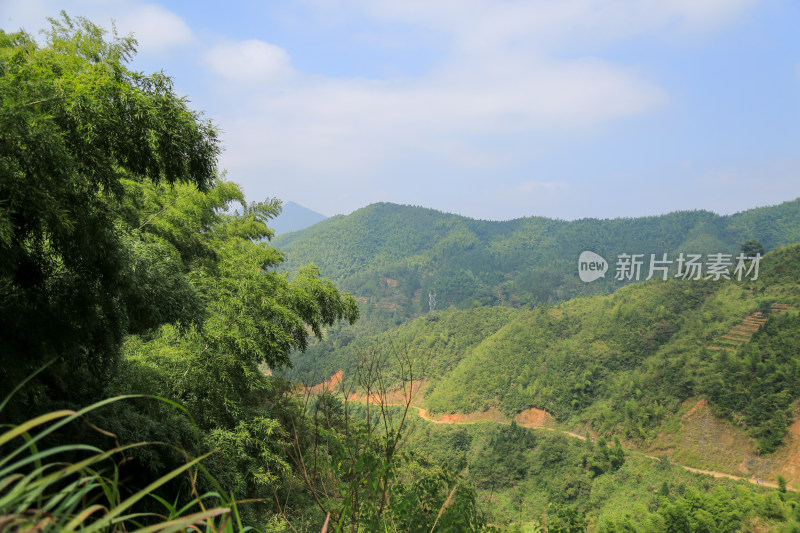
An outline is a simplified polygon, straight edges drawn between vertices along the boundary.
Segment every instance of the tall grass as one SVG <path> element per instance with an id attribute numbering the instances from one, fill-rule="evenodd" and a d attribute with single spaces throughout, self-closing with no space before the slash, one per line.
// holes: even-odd
<path id="1" fill-rule="evenodd" d="M 121 486 L 116 458 L 133 448 L 153 444 L 142 442 L 103 449 L 88 444 L 42 445 L 45 439 L 69 424 L 85 419 L 87 414 L 109 404 L 144 395 L 129 395 L 105 399 L 77 411 L 69 409 L 56 410 L 36 417 L 19 424 L 0 424 L 0 445 L 0 531 L 137 531 L 141 533 L 183 531 L 229 532 L 249 530 L 242 526 L 233 496 L 225 493 L 200 463 L 209 453 L 197 458 L 187 458 L 186 463 L 153 481 L 139 491 L 129 492 Z M 179 509 L 177 501 L 170 503 L 155 491 L 182 474 L 190 478 L 194 498 Z M 143 512 L 137 509 L 143 500 L 157 500 L 164 512 Z M 217 491 L 199 494 L 196 482 L 198 475 L 204 476 Z M 10 398 L 37 374 L 33 374 L 10 393 L 0 404 L 0 418 Z M 167 399 L 150 397 L 167 403 L 185 411 L 183 407 Z M 114 437 L 109 433 L 92 425 L 97 432 Z"/>

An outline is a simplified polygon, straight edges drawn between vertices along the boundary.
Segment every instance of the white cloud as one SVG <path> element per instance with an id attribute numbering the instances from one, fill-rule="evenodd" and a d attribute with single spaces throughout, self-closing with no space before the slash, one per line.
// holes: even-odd
<path id="1" fill-rule="evenodd" d="M 740 16 L 758 0 L 317 0 L 305 0 L 327 24 L 362 27 L 370 19 L 403 28 L 391 34 L 400 41 L 430 34 L 443 45 L 434 64 L 419 76 L 394 75 L 380 79 L 312 75 L 294 68 L 289 49 L 258 39 L 236 41 L 237 35 L 227 35 L 225 41 L 191 49 L 215 76 L 215 121 L 222 127 L 225 144 L 221 165 L 246 184 L 249 194 L 270 194 L 298 200 L 316 195 L 318 208 L 332 197 L 346 198 L 347 208 L 362 204 L 372 191 L 392 189 L 386 182 L 405 173 L 409 188 L 441 178 L 435 168 L 449 171 L 448 181 L 455 184 L 458 172 L 491 175 L 535 161 L 536 139 L 604 134 L 616 122 L 664 110 L 672 98 L 653 78 L 634 67 L 602 58 L 607 45 L 638 37 L 672 40 L 706 35 Z M 73 0 L 69 12 L 82 13 L 101 24 L 116 16 L 120 30 L 135 30 L 143 51 L 157 51 L 198 41 L 182 19 L 162 6 L 129 0 Z M 499 207 L 510 195 L 522 210 L 535 196 L 537 209 L 548 210 L 579 189 L 529 173 L 516 186 L 510 183 L 490 191 L 473 191 L 478 203 L 485 194 Z M 35 13 L 57 13 L 56 0 L 0 0 L 2 18 L 32 19 Z M 92 5 L 90 12 L 73 7 Z"/>
<path id="2" fill-rule="evenodd" d="M 284 49 L 269 43 L 256 39 L 218 44 L 210 49 L 207 54 L 207 59 L 211 70 L 229 80 L 243 82 L 284 81 L 292 75 L 289 55 Z"/>
<path id="3" fill-rule="evenodd" d="M 294 180 L 333 191 L 344 184 L 362 188 L 410 162 L 440 162 L 452 169 L 497 168 L 528 155 L 522 147 L 506 147 L 503 140 L 546 135 L 569 135 L 601 130 L 611 123 L 662 109 L 671 99 L 666 92 L 636 69 L 599 58 L 599 46 L 641 35 L 671 37 L 708 32 L 742 14 L 755 0 L 438 0 L 306 0 L 323 20 L 338 21 L 362 17 L 414 27 L 409 35 L 430 31 L 448 42 L 442 57 L 424 76 L 379 79 L 316 77 L 293 71 L 287 51 L 260 41 L 246 41 L 216 46 L 208 56 L 211 69 L 231 80 L 270 82 L 266 84 L 225 85 L 217 97 L 240 104 L 218 118 L 226 132 L 226 151 L 221 162 L 236 175 L 292 175 Z"/>
<path id="4" fill-rule="evenodd" d="M 704 29 L 713 28 L 729 22 L 736 17 L 740 16 L 748 9 L 761 0 L 670 0 L 664 3 L 673 14 L 681 19 L 682 24 L 686 27 L 696 29 Z"/>
<path id="5" fill-rule="evenodd" d="M 299 75 L 278 91 L 266 91 L 264 86 L 225 86 L 218 97 L 241 103 L 226 116 L 217 117 L 227 133 L 223 164 L 233 171 L 255 172 L 259 168 L 290 168 L 318 176 L 345 175 L 352 181 L 358 174 L 373 175 L 390 166 L 433 157 L 463 168 L 496 166 L 514 155 L 490 141 L 506 135 L 527 135 L 533 133 L 585 131 L 615 120 L 648 112 L 660 107 L 669 99 L 661 89 L 638 76 L 636 72 L 605 61 L 590 58 L 568 61 L 533 60 L 510 55 L 489 64 L 475 62 L 470 68 L 445 68 L 421 78 L 380 81 L 360 79 L 321 79 Z M 218 62 L 229 56 L 230 78 L 257 75 L 246 70 L 252 62 L 231 60 L 228 53 L 219 53 Z"/>
<path id="6" fill-rule="evenodd" d="M 383 20 L 420 24 L 451 33 L 463 47 L 484 49 L 513 42 L 519 47 L 535 43 L 573 42 L 586 40 L 627 38 L 633 35 L 708 30 L 730 21 L 761 0 L 532 0 L 528 1 L 508 0 L 442 0 L 435 2 L 423 0 L 308 0 L 311 4 L 328 11 L 350 10 Z"/>
<path id="7" fill-rule="evenodd" d="M 61 10 L 65 10 L 71 17 L 84 16 L 96 24 L 110 30 L 113 19 L 120 34 L 124 35 L 133 32 L 139 44 L 138 49 L 141 53 L 160 53 L 172 47 L 193 43 L 193 35 L 191 30 L 181 17 L 160 5 L 123 0 L 75 0 L 66 2 L 53 0 L 1 0 L 0 5 L 0 26 L 8 30 L 15 31 L 21 27 L 36 36 L 39 29 L 47 27 L 46 17 L 58 18 Z"/>
<path id="8" fill-rule="evenodd" d="M 174 46 L 186 45 L 192 43 L 194 38 L 191 30 L 181 17 L 157 4 L 134 5 L 130 10 L 124 11 L 116 22 L 117 29 L 124 35 L 132 31 L 139 44 L 138 48 L 140 52 L 145 53 L 161 52 Z"/>

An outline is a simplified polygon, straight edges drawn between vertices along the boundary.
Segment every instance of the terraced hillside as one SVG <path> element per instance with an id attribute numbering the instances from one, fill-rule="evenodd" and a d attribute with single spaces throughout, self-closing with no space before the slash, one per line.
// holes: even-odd
<path id="1" fill-rule="evenodd" d="M 733 327 L 724 335 L 715 341 L 715 345 L 707 347 L 712 350 L 726 350 L 732 352 L 736 352 L 742 345 L 747 343 L 751 339 L 753 334 L 766 322 L 767 316 L 760 312 L 756 311 L 747 316 L 741 323 Z M 791 307 L 787 305 L 785 308 L 781 307 L 779 312 L 783 312 Z M 773 307 L 771 311 L 775 312 L 777 308 Z"/>

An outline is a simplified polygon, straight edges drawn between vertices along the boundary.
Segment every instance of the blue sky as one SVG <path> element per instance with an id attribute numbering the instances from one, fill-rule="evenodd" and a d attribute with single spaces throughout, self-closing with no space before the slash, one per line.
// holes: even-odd
<path id="1" fill-rule="evenodd" d="M 141 49 L 132 67 L 145 71 L 163 70 L 175 79 L 176 87 L 220 126 L 225 149 L 219 164 L 253 201 L 269 196 L 295 201 L 326 215 L 348 212 L 378 200 L 420 205 L 490 220 L 536 215 L 566 219 L 653 215 L 682 209 L 706 209 L 725 214 L 800 197 L 800 1 L 783 0 L 331 0 L 153 3 L 136 0 L 1 0 L 0 28 L 35 32 L 62 9 L 110 28 L 112 17 L 123 32 L 134 31 Z"/>

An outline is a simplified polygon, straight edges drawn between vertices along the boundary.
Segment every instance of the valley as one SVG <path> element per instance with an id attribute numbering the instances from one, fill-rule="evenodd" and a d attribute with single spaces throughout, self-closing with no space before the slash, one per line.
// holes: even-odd
<path id="1" fill-rule="evenodd" d="M 445 292 L 433 284 L 440 272 L 451 272 L 465 257 L 434 254 L 418 261 L 372 263 L 377 292 L 344 273 L 339 281 L 352 289 L 364 316 L 356 325 L 330 327 L 325 338 L 292 357 L 293 367 L 284 371 L 286 378 L 316 385 L 313 392 L 338 391 L 346 403 L 364 403 L 367 397 L 359 379 L 367 361 L 381 369 L 383 397 L 370 392 L 370 402 L 398 408 L 406 402 L 401 388 L 413 369 L 414 395 L 409 404 L 414 420 L 413 431 L 426 433 L 426 438 L 409 437 L 417 449 L 426 450 L 439 432 L 465 428 L 481 433 L 483 426 L 513 427 L 581 441 L 587 439 L 619 442 L 627 458 L 645 473 L 666 461 L 684 472 L 764 488 L 797 491 L 800 487 L 797 465 L 800 458 L 800 380 L 800 332 L 796 309 L 800 306 L 800 245 L 788 245 L 765 254 L 758 280 L 656 280 L 628 285 L 607 276 L 602 285 L 578 284 L 567 290 L 569 276 L 577 276 L 577 251 L 574 264 L 551 259 L 548 265 L 561 270 L 562 287 L 542 301 L 531 295 L 510 299 L 501 296 L 516 275 L 512 271 L 487 293 L 497 298 L 478 302 L 467 297 L 444 308 Z M 696 235 L 696 242 L 721 243 L 725 238 L 709 236 L 728 225 L 757 214 L 743 213 L 715 226 L 702 223 L 702 233 L 686 229 L 681 235 Z M 588 507 L 562 494 L 555 499 L 586 513 L 590 523 L 602 524 L 609 509 Z M 479 446 L 466 453 L 460 462 L 481 490 L 481 475 L 473 467 L 487 451 Z M 337 276 L 337 263 L 323 253 L 301 257 L 317 261 L 328 275 Z M 592 244 L 577 242 L 573 249 L 609 249 L 601 237 Z M 290 261 L 294 248 L 303 250 L 304 237 L 286 242 Z M 311 227 L 310 242 L 334 228 Z M 436 309 L 424 309 L 427 293 L 436 294 Z M 473 224 L 447 215 L 443 218 L 456 226 Z M 519 272 L 537 268 L 535 263 L 519 262 Z M 478 241 L 473 241 L 470 258 L 480 257 Z M 511 483 L 509 490 L 518 492 L 527 481 Z M 756 212 L 771 219 L 769 207 Z M 636 245 L 620 243 L 617 249 L 630 249 Z M 793 204 L 783 204 L 780 209 L 797 209 Z M 349 217 L 337 222 L 344 228 Z M 432 427 L 421 431 L 419 423 Z"/>

